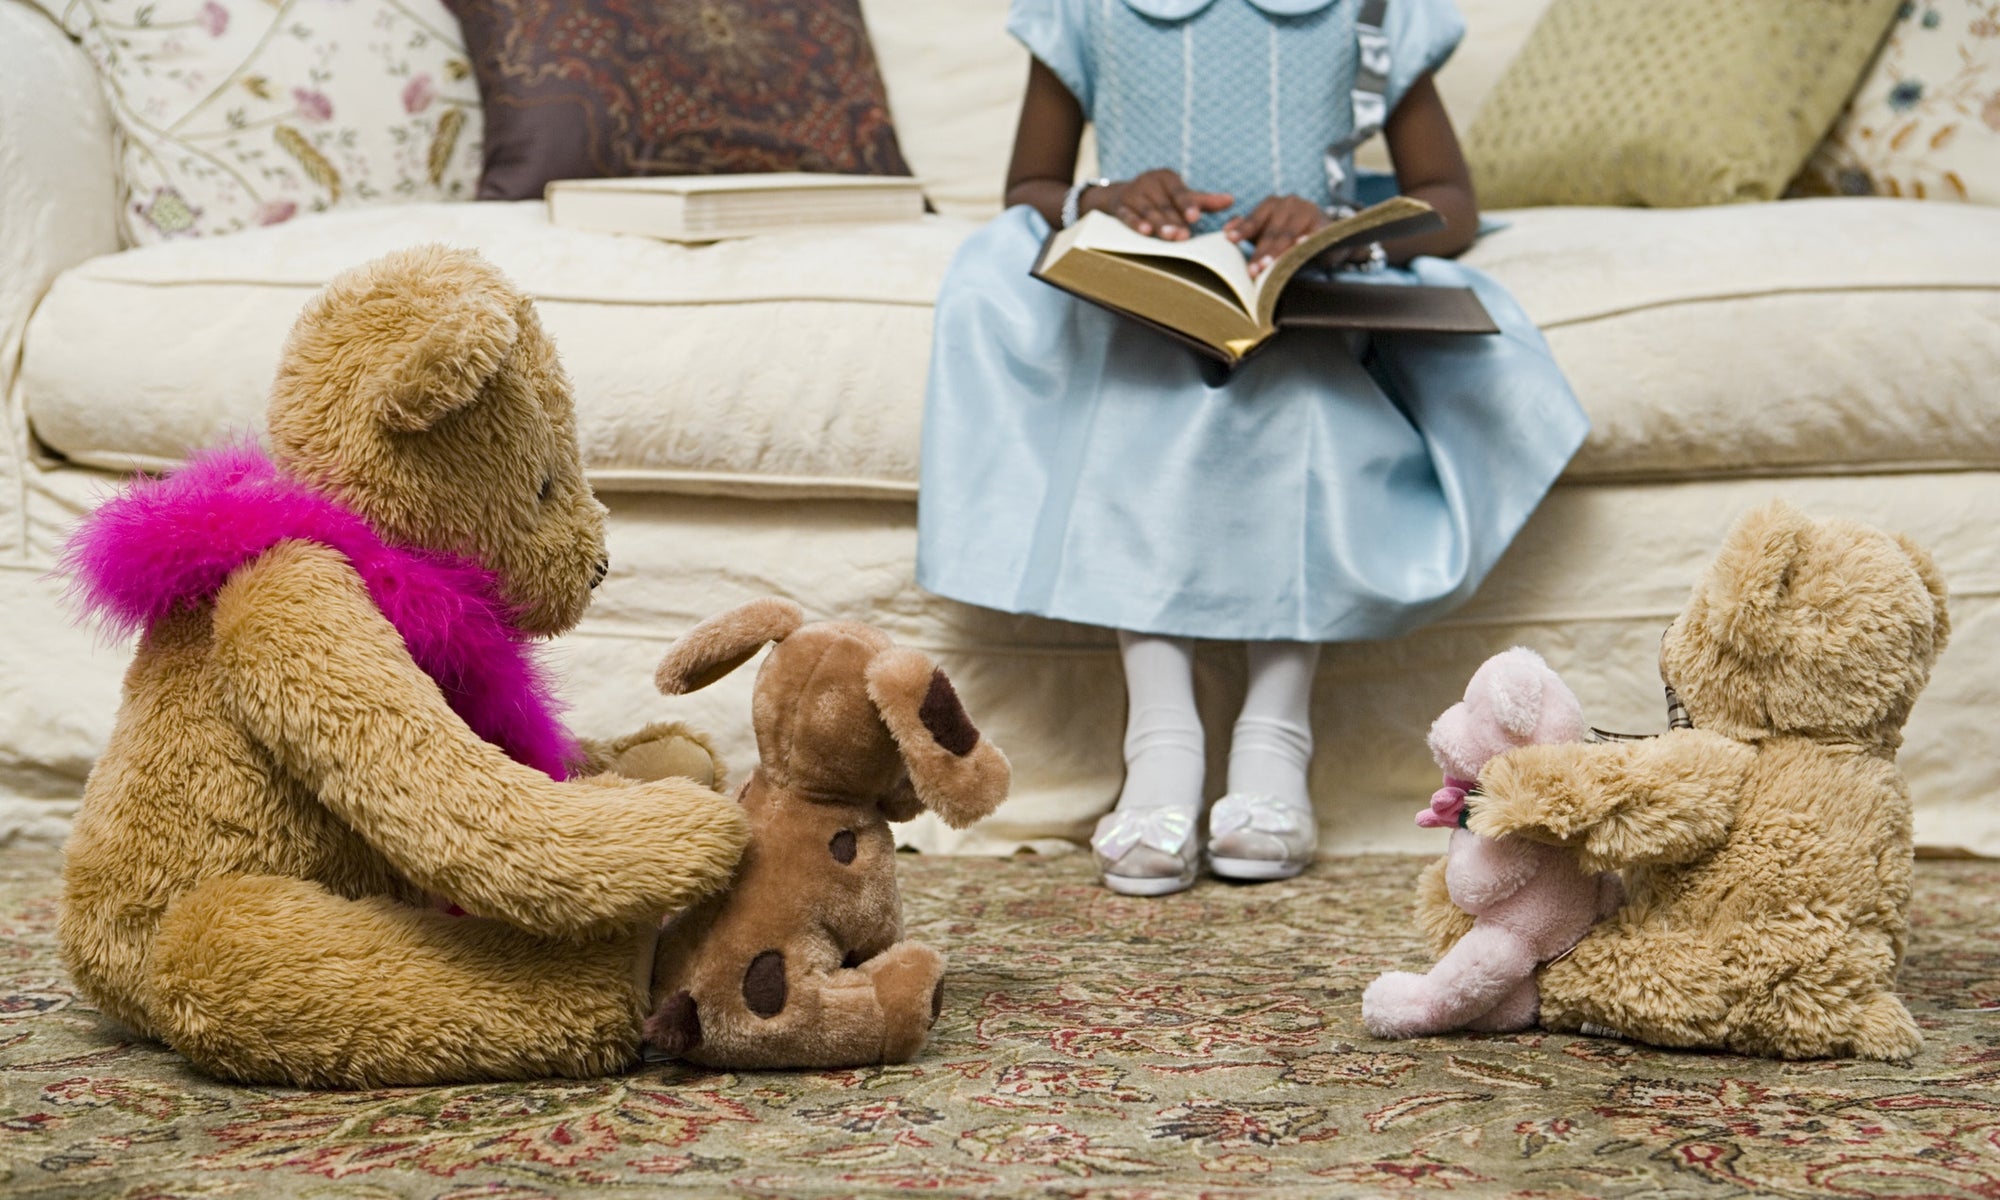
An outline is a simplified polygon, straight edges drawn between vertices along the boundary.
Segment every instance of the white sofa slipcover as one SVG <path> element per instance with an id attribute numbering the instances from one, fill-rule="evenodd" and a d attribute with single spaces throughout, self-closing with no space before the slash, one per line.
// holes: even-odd
<path id="1" fill-rule="evenodd" d="M 0 813 L 0 833 L 56 835 L 112 716 L 124 652 L 68 625 L 45 574 L 66 527 L 126 470 L 171 465 L 190 447 L 256 428 L 281 339 L 303 299 L 338 271 L 393 247 L 434 239 L 479 248 L 537 297 L 578 387 L 580 430 L 595 483 L 612 509 L 613 574 L 581 628 L 559 643 L 579 727 L 609 733 L 642 716 L 684 715 L 715 731 L 734 760 L 748 758 L 747 672 L 698 696 L 666 701 L 647 682 L 664 643 L 706 614 L 766 591 L 793 596 L 816 614 L 873 620 L 943 659 L 976 715 L 1016 760 L 1016 795 L 998 816 L 967 836 L 920 824 L 907 835 L 924 848 L 988 850 L 1078 838 L 1117 793 L 1123 696 L 1108 633 L 974 610 L 922 594 L 911 582 L 919 422 L 933 292 L 953 250 L 994 210 L 1026 62 L 1000 30 L 1005 0 L 871 0 L 866 6 L 905 148 L 941 213 L 915 225 L 689 247 L 551 229 L 537 205 L 419 205 L 338 212 L 221 239 L 117 250 L 109 123 L 80 52 L 22 0 L 0 0 L 0 372 L 11 414 L 0 499 L 0 598 L 14 618 L 0 643 L 0 781 L 18 794 Z M 2000 552 L 1985 534 L 2000 478 L 2000 212 L 1866 199 L 1678 211 L 1572 209 L 1515 211 L 1469 258 L 1507 283 L 1541 325 L 1594 420 L 1591 441 L 1480 595 L 1460 613 L 1405 639 L 1330 648 L 1317 692 L 1315 788 L 1330 852 L 1436 847 L 1409 819 L 1435 783 L 1421 735 L 1483 655 L 1518 641 L 1537 646 L 1571 681 L 1599 725 L 1659 727 L 1656 638 L 1732 518 L 1771 496 L 1900 528 L 1935 548 L 1954 588 L 1955 642 L 1911 722 L 1906 756 L 1923 844 L 2000 853 L 2000 820 L 1973 784 L 1996 764 L 1983 731 L 1999 713 L 1982 667 L 2000 648 Z M 1462 124 L 1531 24 L 1541 0 L 1461 0 L 1472 32 L 1440 83 Z M 1220 731 L 1242 681 L 1231 655 L 1205 647 L 1203 701 Z"/>

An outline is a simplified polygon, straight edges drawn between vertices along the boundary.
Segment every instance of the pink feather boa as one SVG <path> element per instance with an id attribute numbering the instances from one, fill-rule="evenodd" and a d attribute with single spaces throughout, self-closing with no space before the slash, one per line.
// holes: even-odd
<path id="1" fill-rule="evenodd" d="M 120 636 L 146 629 L 177 610 L 198 607 L 213 599 L 234 572 L 285 539 L 324 544 L 348 558 L 383 616 L 397 629 L 415 663 L 436 682 L 450 707 L 473 731 L 520 762 L 561 780 L 579 758 L 577 745 L 560 724 L 549 678 L 500 598 L 496 575 L 469 558 L 385 543 L 364 518 L 323 493 L 281 475 L 269 458 L 254 446 L 236 445 L 201 453 L 165 479 L 137 481 L 84 519 L 63 550 L 59 569 L 71 576 L 73 593 L 85 609 Z"/>

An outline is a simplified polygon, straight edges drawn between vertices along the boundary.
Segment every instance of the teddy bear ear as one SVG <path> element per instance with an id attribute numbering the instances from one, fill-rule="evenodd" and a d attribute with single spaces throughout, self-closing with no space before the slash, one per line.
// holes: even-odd
<path id="1" fill-rule="evenodd" d="M 867 690 L 903 757 L 917 801 L 955 828 L 963 828 L 992 813 L 1006 797 L 1010 783 L 1010 767 L 1004 755 L 974 727 L 946 674 L 920 651 L 899 647 L 882 652 L 869 664 Z"/>
<path id="2" fill-rule="evenodd" d="M 1814 524 L 1809 517 L 1781 500 L 1746 514 L 1729 532 L 1705 582 L 1707 606 L 1706 623 L 1714 637 L 1743 654 L 1762 655 L 1781 649 L 1790 625 L 1784 615 L 1790 606 L 1793 575 Z"/>
<path id="3" fill-rule="evenodd" d="M 1941 653 L 1949 636 L 1950 622 L 1948 607 L 1948 590 L 1942 574 L 1931 555 L 1927 550 L 1904 535 L 1896 534 L 1896 541 L 1909 557 L 1932 599 L 1935 623 L 1935 652 Z"/>
<path id="4" fill-rule="evenodd" d="M 386 365 L 373 383 L 378 418 L 385 427 L 397 433 L 416 433 L 432 428 L 444 417 L 475 402 L 517 344 L 523 331 L 518 311 L 528 304 L 491 266 L 468 252 L 429 247 L 387 261 L 369 304 L 382 328 L 422 330 L 419 337 L 388 352 Z"/>
<path id="5" fill-rule="evenodd" d="M 804 613 L 798 604 L 780 597 L 765 597 L 700 622 L 672 644 L 656 670 L 655 684 L 662 693 L 676 695 L 699 690 L 722 678 L 756 654 L 767 643 L 784 639 L 804 623 Z"/>

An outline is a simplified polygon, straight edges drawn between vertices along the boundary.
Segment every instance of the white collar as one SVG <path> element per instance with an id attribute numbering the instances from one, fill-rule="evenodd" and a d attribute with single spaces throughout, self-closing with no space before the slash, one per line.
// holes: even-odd
<path id="1" fill-rule="evenodd" d="M 1127 6 L 1144 16 L 1163 21 L 1181 21 L 1194 17 L 1209 7 L 1215 0 L 1123 0 Z M 1297 16 L 1316 12 L 1332 4 L 1336 0 L 1246 0 L 1267 14 L 1278 16 Z"/>

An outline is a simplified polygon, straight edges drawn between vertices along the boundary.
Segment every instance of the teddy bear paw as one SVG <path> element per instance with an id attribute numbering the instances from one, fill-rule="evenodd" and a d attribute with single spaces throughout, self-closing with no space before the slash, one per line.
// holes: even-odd
<path id="1" fill-rule="evenodd" d="M 718 788 L 726 776 L 721 760 L 705 737 L 678 722 L 657 722 L 610 744 L 605 769 L 622 778 L 640 782 L 648 782 L 671 778 L 686 778 L 705 787 Z"/>

